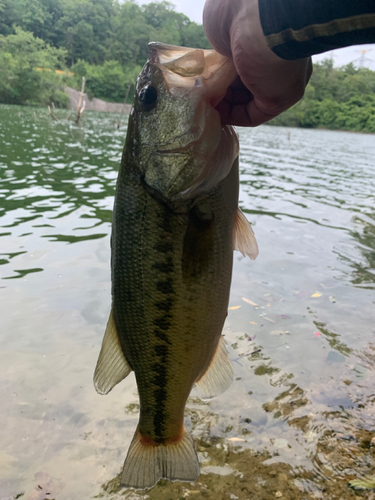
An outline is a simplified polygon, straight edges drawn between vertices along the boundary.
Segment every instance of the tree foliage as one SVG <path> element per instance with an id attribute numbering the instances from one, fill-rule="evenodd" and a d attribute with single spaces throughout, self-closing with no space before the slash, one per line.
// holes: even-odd
<path id="1" fill-rule="evenodd" d="M 65 49 L 67 53 L 66 64 L 72 67 L 80 58 L 91 64 L 102 64 L 108 60 L 117 60 L 122 64 L 143 65 L 147 54 L 147 43 L 151 40 L 185 46 L 189 43 L 196 47 L 210 48 L 202 27 L 193 22 L 184 14 L 176 12 L 173 5 L 166 1 L 156 2 L 141 6 L 131 0 L 120 3 L 116 0 L 0 0 L 0 34 L 7 35 L 14 33 L 14 26 L 19 26 L 25 31 L 29 31 L 52 46 Z"/>
<path id="2" fill-rule="evenodd" d="M 44 41 L 21 29 L 16 27 L 15 34 L 4 36 L 0 35 L 0 102 L 15 104 L 32 104 L 39 103 L 48 104 L 52 101 L 61 106 L 66 105 L 68 100 L 64 90 L 63 75 L 57 74 L 54 70 L 61 70 L 65 65 L 66 51 L 62 49 L 57 49 L 48 45 Z"/>
<path id="3" fill-rule="evenodd" d="M 365 68 L 357 69 L 351 64 L 339 69 L 334 68 L 331 60 L 326 60 L 319 64 L 315 64 L 313 74 L 307 87 L 304 98 L 289 110 L 272 120 L 271 124 L 314 128 L 319 127 L 331 129 L 349 130 L 375 133 L 375 72 Z"/>
<path id="4" fill-rule="evenodd" d="M 120 64 L 118 61 L 112 60 L 106 62 L 102 65 L 92 65 L 80 59 L 72 68 L 75 80 L 75 87 L 79 88 L 81 84 L 81 79 L 84 75 L 86 79 L 86 89 L 90 98 L 95 97 L 105 100 L 120 102 L 124 101 L 125 95 L 134 96 L 134 85 L 138 75 L 141 70 L 141 66 L 136 66 L 131 69 L 128 69 Z"/>
<path id="5" fill-rule="evenodd" d="M 47 81 L 59 83 L 50 72 L 37 73 L 36 66 L 52 70 L 63 66 L 72 69 L 76 76 L 71 83 L 81 87 L 77 77 L 85 76 L 88 94 L 108 100 L 119 101 L 124 99 L 129 83 L 133 82 L 147 58 L 148 50 L 147 46 L 150 41 L 160 41 L 170 44 L 206 48 L 210 47 L 201 25 L 196 24 L 183 14 L 176 12 L 173 5 L 166 1 L 139 6 L 134 0 L 126 0 L 121 3 L 117 0 L 0 0 L 0 31 L 2 45 L 7 51 L 0 56 L 0 61 L 4 62 L 6 70 L 0 77 L 0 102 L 46 102 L 48 93 L 39 91 Z M 28 39 L 27 45 L 34 43 L 35 50 L 27 61 L 27 50 L 21 46 L 19 55 L 9 48 L 14 41 L 14 37 Z M 46 53 L 58 55 L 59 65 L 55 60 L 35 61 L 39 57 Z M 20 57 L 23 62 L 22 79 L 19 73 Z M 25 92 L 20 89 L 21 79 L 25 87 Z M 132 98 L 131 91 L 128 99 Z"/>

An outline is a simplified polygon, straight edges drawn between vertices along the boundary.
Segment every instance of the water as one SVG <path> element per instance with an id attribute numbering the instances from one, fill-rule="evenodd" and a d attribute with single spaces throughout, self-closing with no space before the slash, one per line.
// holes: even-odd
<path id="1" fill-rule="evenodd" d="M 224 331 L 237 377 L 229 391 L 209 403 L 202 403 L 193 391 L 186 410 L 186 424 L 195 439 L 203 472 L 196 484 L 160 482 L 147 496 L 152 499 L 208 498 L 217 499 L 325 499 L 374 498 L 371 490 L 352 489 L 348 481 L 375 477 L 375 142 L 374 136 L 312 130 L 264 127 L 240 131 L 241 155 L 241 183 L 240 204 L 254 228 L 261 251 L 254 263 L 236 252 L 229 312 Z M 0 498 L 34 500 L 53 498 L 60 500 L 100 498 L 146 498 L 145 493 L 118 489 L 118 477 L 138 419 L 138 398 L 133 374 L 106 397 L 95 394 L 92 377 L 110 306 L 109 236 L 114 190 L 127 125 L 117 129 L 115 115 L 88 113 L 80 128 L 65 120 L 66 112 L 58 112 L 60 121 L 52 123 L 45 109 L 0 106 L 0 422 Z"/>

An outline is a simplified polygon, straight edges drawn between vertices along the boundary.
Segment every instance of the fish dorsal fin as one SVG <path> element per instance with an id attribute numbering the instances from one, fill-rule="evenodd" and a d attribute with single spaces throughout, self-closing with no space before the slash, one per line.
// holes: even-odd
<path id="1" fill-rule="evenodd" d="M 234 229 L 234 249 L 241 252 L 243 256 L 249 256 L 251 260 L 255 260 L 259 253 L 257 242 L 252 228 L 242 211 L 238 208 L 236 213 Z"/>
<path id="2" fill-rule="evenodd" d="M 111 311 L 103 340 L 101 349 L 95 370 L 94 377 L 94 385 L 97 392 L 103 395 L 107 394 L 132 371 L 132 369 L 126 359 L 122 350 L 113 316 L 112 309 Z"/>
<path id="3" fill-rule="evenodd" d="M 229 388 L 233 381 L 233 368 L 226 349 L 226 343 L 223 337 L 221 336 L 217 349 L 210 365 L 207 370 L 196 383 L 199 395 L 202 400 L 209 400 L 221 394 Z"/>

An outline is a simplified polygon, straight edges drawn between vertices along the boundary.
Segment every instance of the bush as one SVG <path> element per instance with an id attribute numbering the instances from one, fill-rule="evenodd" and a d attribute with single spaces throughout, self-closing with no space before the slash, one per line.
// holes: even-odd
<path id="1" fill-rule="evenodd" d="M 92 65 L 84 61 L 80 60 L 71 68 L 75 75 L 75 85 L 78 90 L 81 86 L 82 75 L 86 78 L 86 85 L 85 89 L 91 99 L 94 96 L 108 101 L 119 102 L 123 102 L 127 93 L 129 85 L 131 86 L 128 96 L 128 101 L 132 103 L 134 92 L 134 85 L 141 68 L 137 65 L 131 70 L 123 68 L 121 64 L 117 61 L 112 60 L 106 62 L 102 65 Z"/>
<path id="2" fill-rule="evenodd" d="M 351 130 L 355 131 L 374 132 L 375 114 L 375 72 L 365 68 L 356 69 L 351 63 L 343 68 L 335 69 L 330 60 L 314 65 L 314 72 L 303 99 L 297 104 L 271 121 L 270 124 L 289 126 L 299 126 L 308 128 L 321 127 L 332 129 Z"/>
<path id="3" fill-rule="evenodd" d="M 54 102 L 58 106 L 67 106 L 68 99 L 62 96 L 65 84 L 66 75 L 57 74 L 55 70 L 64 67 L 65 51 L 51 47 L 42 40 L 34 37 L 32 33 L 26 32 L 19 28 L 15 28 L 15 34 L 5 37 L 0 35 L 0 102 L 11 104 L 41 104 L 46 105 Z"/>

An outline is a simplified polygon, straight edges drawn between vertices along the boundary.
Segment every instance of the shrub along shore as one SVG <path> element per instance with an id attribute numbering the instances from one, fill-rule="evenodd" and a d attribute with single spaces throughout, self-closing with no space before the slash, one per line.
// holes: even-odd
<path id="1" fill-rule="evenodd" d="M 333 68 L 333 61 L 328 59 L 319 64 L 314 64 L 314 70 L 303 99 L 293 107 L 271 121 L 270 124 L 310 128 L 320 128 L 375 133 L 375 71 L 365 68 L 356 69 L 352 64 L 339 68 Z"/>

